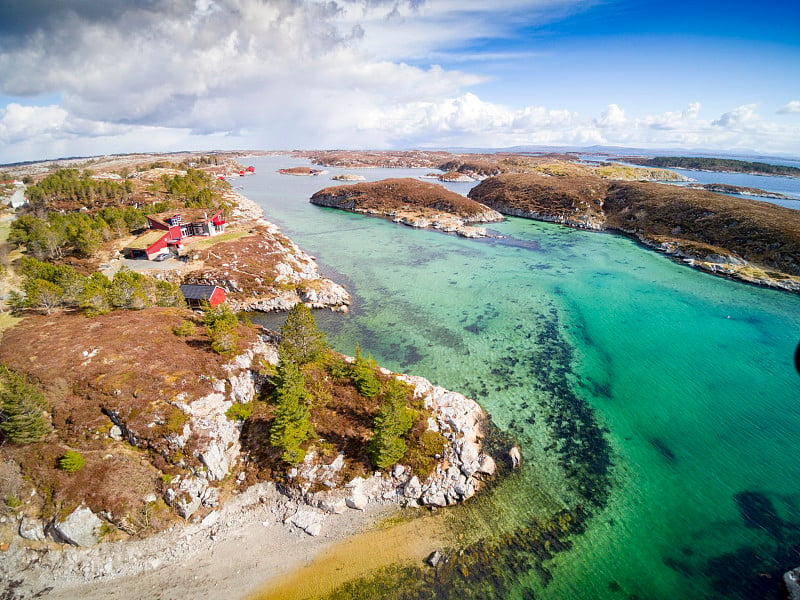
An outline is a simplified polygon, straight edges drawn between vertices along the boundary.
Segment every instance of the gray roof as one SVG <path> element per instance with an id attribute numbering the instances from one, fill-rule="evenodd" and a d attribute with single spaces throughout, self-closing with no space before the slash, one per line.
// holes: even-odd
<path id="1" fill-rule="evenodd" d="M 190 284 L 180 284 L 180 289 L 186 299 L 206 300 L 210 299 L 215 289 L 219 287 L 214 285 Z"/>

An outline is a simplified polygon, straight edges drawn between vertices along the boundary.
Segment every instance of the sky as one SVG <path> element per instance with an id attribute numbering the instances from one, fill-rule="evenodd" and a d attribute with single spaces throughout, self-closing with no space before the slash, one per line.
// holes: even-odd
<path id="1" fill-rule="evenodd" d="M 0 0 L 0 163 L 117 153 L 226 149 L 333 149 L 501 148 L 520 146 L 607 146 L 800 157 L 800 2 L 579 0 Z"/>

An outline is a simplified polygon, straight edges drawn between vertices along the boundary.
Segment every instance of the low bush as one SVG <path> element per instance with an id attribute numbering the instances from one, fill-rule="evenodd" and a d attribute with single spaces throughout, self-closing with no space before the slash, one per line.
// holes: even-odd
<path id="1" fill-rule="evenodd" d="M 79 451 L 68 450 L 59 460 L 59 468 L 69 473 L 74 473 L 85 467 L 85 460 Z"/>

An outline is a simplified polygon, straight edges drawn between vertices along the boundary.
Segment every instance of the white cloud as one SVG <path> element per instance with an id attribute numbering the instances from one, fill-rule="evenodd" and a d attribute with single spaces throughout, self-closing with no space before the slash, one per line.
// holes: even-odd
<path id="1" fill-rule="evenodd" d="M 712 122 L 712 125 L 723 128 L 732 129 L 739 129 L 746 128 L 758 122 L 760 118 L 755 111 L 757 105 L 753 104 L 748 104 L 736 108 L 731 111 L 725 113 L 718 119 Z"/>
<path id="2" fill-rule="evenodd" d="M 778 114 L 800 114 L 800 101 L 795 100 L 789 102 L 777 111 Z"/>
<path id="3" fill-rule="evenodd" d="M 18 99 L 0 111 L 0 163 L 48 156 L 197 148 L 389 147 L 394 146 L 475 145 L 497 147 L 521 144 L 581 145 L 620 144 L 666 147 L 676 145 L 797 151 L 798 127 L 778 127 L 758 116 L 755 105 L 737 106 L 713 121 L 701 119 L 698 101 L 681 110 L 638 115 L 622 103 L 608 105 L 600 115 L 582 115 L 562 107 L 512 106 L 485 101 L 473 90 L 486 78 L 429 63 L 432 56 L 464 64 L 477 58 L 467 42 L 511 35 L 520 24 L 544 22 L 591 5 L 583 0 L 349 0 L 114 0 L 0 1 L 0 13 L 11 16 L 0 21 L 0 92 Z M 24 97 L 37 94 L 61 96 L 60 106 L 25 106 Z M 487 53 L 491 60 L 537 60 L 537 54 Z M 800 112 L 800 102 L 792 101 L 780 113 Z"/>
<path id="4" fill-rule="evenodd" d="M 595 122 L 596 126 L 600 128 L 620 128 L 625 125 L 626 121 L 624 110 L 616 104 L 610 104 L 597 120 L 596 118 Z"/>

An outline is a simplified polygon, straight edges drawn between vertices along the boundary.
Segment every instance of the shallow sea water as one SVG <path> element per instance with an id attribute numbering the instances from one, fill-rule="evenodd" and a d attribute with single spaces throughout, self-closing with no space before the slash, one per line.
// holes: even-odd
<path id="1" fill-rule="evenodd" d="M 453 512 L 459 527 L 470 524 L 462 545 L 492 544 L 487 558 L 494 573 L 488 580 L 500 598 L 773 598 L 783 571 L 800 564 L 800 379 L 791 361 L 800 336 L 800 297 L 736 283 L 691 270 L 623 238 L 518 219 L 491 226 L 504 240 L 470 240 L 310 205 L 310 194 L 333 183 L 328 177 L 282 177 L 275 170 L 309 163 L 288 157 L 259 157 L 244 161 L 257 167 L 257 175 L 234 181 L 284 232 L 320 261 L 326 274 L 346 285 L 355 299 L 350 315 L 317 312 L 317 320 L 337 350 L 351 355 L 357 342 L 386 368 L 421 375 L 477 399 L 501 429 L 520 441 L 526 466 L 478 500 Z M 536 560 L 528 544 L 533 519 L 544 520 L 579 506 L 586 514 L 580 533 L 570 536 L 569 547 Z M 393 169 L 329 170 L 331 174 L 356 171 L 370 179 L 423 175 L 425 170 Z M 477 582 L 458 574 L 445 583 L 466 597 Z M 420 598 L 445 594 L 435 586 Z M 447 186 L 466 194 L 469 184 Z M 514 545 L 514 552 L 503 552 L 502 544 Z"/>

